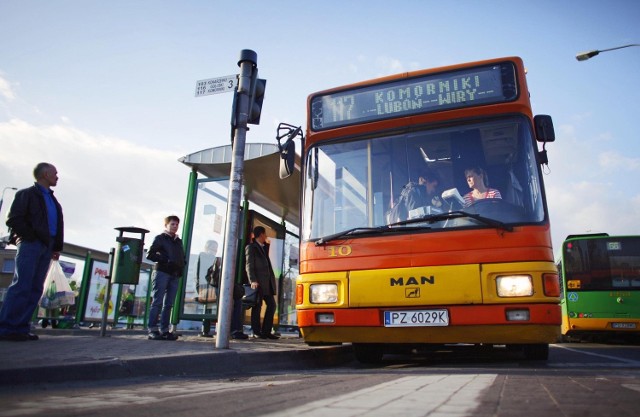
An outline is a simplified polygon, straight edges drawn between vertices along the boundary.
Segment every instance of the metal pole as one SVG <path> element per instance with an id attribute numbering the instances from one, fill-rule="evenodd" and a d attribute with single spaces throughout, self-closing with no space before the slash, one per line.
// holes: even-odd
<path id="1" fill-rule="evenodd" d="M 87 251 L 85 258 L 85 263 L 82 276 L 82 280 L 79 289 L 79 294 L 76 300 L 76 309 L 75 326 L 79 326 L 86 313 L 85 309 L 86 307 L 86 295 L 88 291 L 91 277 L 92 261 L 92 255 L 91 251 Z"/>
<path id="2" fill-rule="evenodd" d="M 188 187 L 188 191 L 185 208 L 184 217 L 182 224 L 182 238 L 184 253 L 186 254 L 190 253 L 191 243 L 195 213 L 195 203 L 197 191 L 197 177 L 198 175 L 196 170 L 192 170 L 189 176 Z M 184 309 L 184 298 L 186 290 L 187 274 L 187 268 L 179 279 L 179 285 L 171 314 L 171 322 L 176 329 Z"/>
<path id="3" fill-rule="evenodd" d="M 103 337 L 106 335 L 106 329 L 108 318 L 108 311 L 111 295 L 111 280 L 113 269 L 113 261 L 115 252 L 115 248 L 111 248 L 109 255 L 109 275 L 105 277 L 107 280 L 107 288 L 103 305 L 103 313 L 101 325 L 100 336 Z"/>
<path id="4" fill-rule="evenodd" d="M 253 71 L 257 71 L 257 54 L 251 50 L 241 50 L 239 63 L 240 75 L 237 89 L 238 95 L 238 105 L 236 113 L 237 118 L 233 146 L 228 204 L 226 216 L 226 224 L 219 306 L 216 345 L 217 349 L 228 349 L 229 343 L 231 316 L 233 305 L 233 290 L 235 274 L 236 256 L 239 233 L 239 220 L 241 200 L 241 194 L 243 179 L 243 166 L 251 87 Z"/>

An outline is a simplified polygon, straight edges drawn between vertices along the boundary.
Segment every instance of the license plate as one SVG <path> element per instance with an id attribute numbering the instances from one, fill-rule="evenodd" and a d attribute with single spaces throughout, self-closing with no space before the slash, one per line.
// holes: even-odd
<path id="1" fill-rule="evenodd" d="M 617 329 L 636 329 L 636 323 L 622 322 L 615 322 L 613 323 L 612 324 L 612 328 Z"/>
<path id="2" fill-rule="evenodd" d="M 435 310 L 421 310 L 399 311 L 384 311 L 384 327 L 408 327 L 431 326 L 448 326 L 449 324 L 448 310 L 444 309 L 439 309 Z"/>

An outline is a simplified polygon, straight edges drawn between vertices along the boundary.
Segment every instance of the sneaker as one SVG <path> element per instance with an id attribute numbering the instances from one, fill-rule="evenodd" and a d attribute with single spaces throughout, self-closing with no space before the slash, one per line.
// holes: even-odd
<path id="1" fill-rule="evenodd" d="M 178 336 L 173 333 L 169 332 L 165 332 L 161 335 L 161 339 L 165 340 L 174 341 L 178 339 Z"/>
<path id="2" fill-rule="evenodd" d="M 158 331 L 153 331 L 148 334 L 148 339 L 151 340 L 162 340 L 163 338 L 162 334 Z"/>
<path id="3" fill-rule="evenodd" d="M 250 337 L 246 334 L 239 332 L 237 333 L 233 333 L 231 336 L 232 339 L 241 340 L 245 340 L 249 338 Z"/>

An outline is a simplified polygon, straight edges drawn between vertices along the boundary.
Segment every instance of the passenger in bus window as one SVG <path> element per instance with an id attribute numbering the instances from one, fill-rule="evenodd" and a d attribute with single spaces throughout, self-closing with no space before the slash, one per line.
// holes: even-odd
<path id="1" fill-rule="evenodd" d="M 439 210 L 442 205 L 442 201 L 438 190 L 440 182 L 438 175 L 434 170 L 426 169 L 418 175 L 418 182 L 410 182 L 404 186 L 397 200 L 393 203 L 392 207 L 387 213 L 387 223 L 392 223 L 423 216 L 429 214 L 433 211 Z"/>
<path id="2" fill-rule="evenodd" d="M 499 190 L 491 188 L 489 186 L 488 176 L 482 168 L 476 166 L 467 168 L 464 173 L 468 186 L 473 190 L 464 195 L 465 207 L 468 207 L 479 200 L 489 198 L 496 198 L 501 199 L 502 197 Z"/>
<path id="3" fill-rule="evenodd" d="M 407 197 L 407 209 L 410 211 L 417 208 L 429 206 L 436 207 L 442 207 L 442 202 L 440 198 L 439 188 L 440 182 L 438 174 L 434 171 L 430 169 L 425 169 L 418 175 L 418 185 L 415 193 L 410 193 Z"/>

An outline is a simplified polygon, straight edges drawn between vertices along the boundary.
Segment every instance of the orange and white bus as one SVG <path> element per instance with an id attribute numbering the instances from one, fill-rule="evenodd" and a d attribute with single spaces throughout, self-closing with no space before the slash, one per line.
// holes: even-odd
<path id="1" fill-rule="evenodd" d="M 308 123 L 302 158 L 303 164 L 300 269 L 296 290 L 297 324 L 307 344 L 352 343 L 358 361 L 379 362 L 385 353 L 400 349 L 408 351 L 432 344 L 471 344 L 502 345 L 523 351 L 526 358 L 547 360 L 550 343 L 558 340 L 561 320 L 558 274 L 554 262 L 541 168 L 547 162 L 545 143 L 555 140 L 550 116 L 533 116 L 522 62 L 520 58 L 510 57 L 400 74 L 314 93 L 308 97 Z M 406 200 L 408 191 L 415 192 L 411 208 Z M 405 203 L 404 214 L 391 209 Z"/>

